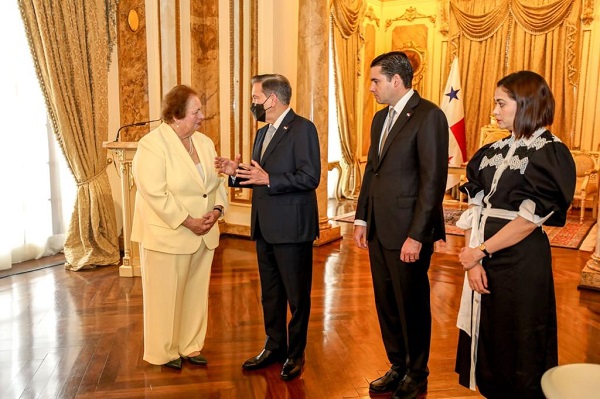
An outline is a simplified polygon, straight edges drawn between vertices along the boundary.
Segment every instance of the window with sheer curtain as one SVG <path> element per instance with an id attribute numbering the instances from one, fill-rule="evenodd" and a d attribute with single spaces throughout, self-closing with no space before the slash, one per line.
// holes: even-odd
<path id="1" fill-rule="evenodd" d="M 35 71 L 18 7 L 18 1 L 1 1 L 0 6 L 0 35 L 10 40 L 3 40 L 0 45 L 4 72 L 0 76 L 0 107 L 3 115 L 0 136 L 2 152 L 0 159 L 0 184 L 2 188 L 0 196 L 0 270 L 10 268 L 11 264 L 54 254 L 62 250 L 76 194 L 75 183 L 53 133 L 51 125 L 48 121 L 45 103 Z"/>

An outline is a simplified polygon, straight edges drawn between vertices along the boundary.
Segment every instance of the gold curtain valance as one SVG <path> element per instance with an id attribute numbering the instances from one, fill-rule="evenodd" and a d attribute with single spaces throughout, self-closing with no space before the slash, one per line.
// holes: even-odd
<path id="1" fill-rule="evenodd" d="M 476 41 L 482 41 L 487 39 L 497 32 L 508 18 L 514 18 L 515 22 L 525 31 L 532 34 L 543 34 L 551 31 L 559 27 L 569 17 L 574 0 L 559 0 L 552 3 L 539 6 L 533 6 L 526 4 L 524 0 L 507 0 L 502 2 L 495 8 L 486 13 L 477 15 L 469 14 L 460 9 L 457 5 L 451 2 L 451 8 L 461 33 L 471 40 Z"/>
<path id="2" fill-rule="evenodd" d="M 513 0 L 511 3 L 511 9 L 516 21 L 522 28 L 525 31 L 532 34 L 543 34 L 553 30 L 560 26 L 568 17 L 574 0 L 559 0 L 553 3 L 536 7 L 525 4 L 523 1 Z"/>
<path id="3" fill-rule="evenodd" d="M 454 3 L 450 3 L 452 14 L 455 18 L 460 31 L 463 34 L 470 40 L 479 41 L 485 40 L 494 34 L 502 25 L 509 15 L 509 1 L 504 1 L 496 8 L 489 12 L 477 15 L 468 14 L 463 11 Z"/>
<path id="4" fill-rule="evenodd" d="M 339 32 L 345 40 L 360 29 L 364 17 L 365 7 L 365 3 L 361 0 L 345 0 L 343 1 L 333 1 L 331 5 L 331 13 L 335 26 L 338 28 Z"/>

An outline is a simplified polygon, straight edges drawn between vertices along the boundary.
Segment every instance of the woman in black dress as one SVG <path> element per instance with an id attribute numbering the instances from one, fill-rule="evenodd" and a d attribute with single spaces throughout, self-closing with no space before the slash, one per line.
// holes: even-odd
<path id="1" fill-rule="evenodd" d="M 458 321 L 460 330 L 456 367 L 461 384 L 474 389 L 476 385 L 487 398 L 543 398 L 540 382 L 543 373 L 558 364 L 556 310 L 549 241 L 541 226 L 563 226 L 574 193 L 575 183 L 575 165 L 569 149 L 545 127 L 552 124 L 554 115 L 554 98 L 545 80 L 532 71 L 521 71 L 506 76 L 496 84 L 494 114 L 499 126 L 512 132 L 511 136 L 483 147 L 473 156 L 467 167 L 468 182 L 460 188 L 469 195 L 469 209 L 463 213 L 457 225 L 465 230 L 466 245 L 459 254 L 459 260 L 467 272 Z"/>

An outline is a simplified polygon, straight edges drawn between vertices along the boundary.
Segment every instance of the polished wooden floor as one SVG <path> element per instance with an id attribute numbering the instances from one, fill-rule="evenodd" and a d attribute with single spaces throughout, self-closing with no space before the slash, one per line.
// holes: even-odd
<path id="1" fill-rule="evenodd" d="M 344 239 L 315 248 L 312 308 L 305 368 L 300 378 L 286 383 L 279 378 L 280 364 L 256 372 L 242 372 L 241 362 L 259 352 L 264 342 L 258 275 L 253 241 L 231 237 L 223 237 L 213 265 L 209 303 L 210 320 L 204 353 L 209 360 L 207 368 L 185 365 L 182 371 L 151 365 L 142 360 L 142 294 L 140 278 L 119 278 L 116 266 L 81 272 L 69 272 L 58 266 L 6 277 L 0 279 L 0 398 L 132 398 L 151 397 L 194 398 L 304 398 L 312 399 L 368 398 L 368 382 L 384 374 L 389 367 L 382 345 L 374 306 L 367 252 L 356 249 L 351 240 L 351 224 L 341 223 Z M 463 275 L 458 264 L 456 255 L 463 242 L 462 236 L 448 236 L 447 244 L 438 246 L 430 270 L 433 332 L 428 399 L 447 398 L 478 398 L 478 394 L 460 386 L 453 371 L 457 334 L 455 324 Z M 559 360 L 561 364 L 583 362 L 600 363 L 600 292 L 577 289 L 581 270 L 591 255 L 587 252 L 555 248 L 553 252 L 559 324 Z M 339 214 L 348 211 L 352 205 L 346 203 L 331 210 Z"/>

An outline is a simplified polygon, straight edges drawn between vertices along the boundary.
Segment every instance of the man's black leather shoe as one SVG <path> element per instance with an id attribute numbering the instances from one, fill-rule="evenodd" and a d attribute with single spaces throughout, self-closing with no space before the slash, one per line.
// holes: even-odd
<path id="1" fill-rule="evenodd" d="M 188 356 L 182 357 L 186 360 L 195 365 L 207 365 L 208 362 L 206 358 L 200 353 L 198 355 L 192 356 Z"/>
<path id="2" fill-rule="evenodd" d="M 293 379 L 300 375 L 303 366 L 305 362 L 304 356 L 296 359 L 287 359 L 283 366 L 281 373 L 281 378 L 286 381 L 292 380 Z"/>
<path id="3" fill-rule="evenodd" d="M 418 399 L 421 395 L 427 391 L 427 386 L 428 382 L 426 378 L 420 381 L 416 381 L 416 380 L 407 375 L 406 375 L 399 385 L 397 389 L 392 396 L 392 399 Z"/>
<path id="4" fill-rule="evenodd" d="M 241 367 L 245 370 L 254 370 L 263 368 L 268 366 L 278 361 L 282 361 L 282 357 L 276 352 L 264 349 L 260 354 L 245 361 Z"/>
<path id="5" fill-rule="evenodd" d="M 394 392 L 404 377 L 404 372 L 402 372 L 396 367 L 392 366 L 388 372 L 384 376 L 377 379 L 373 381 L 369 384 L 369 389 L 370 393 L 377 394 L 382 394 L 392 392 Z"/>
<path id="6" fill-rule="evenodd" d="M 177 359 L 172 360 L 164 364 L 163 365 L 163 366 L 179 370 L 181 370 L 182 366 L 182 360 L 181 358 L 177 358 Z"/>

